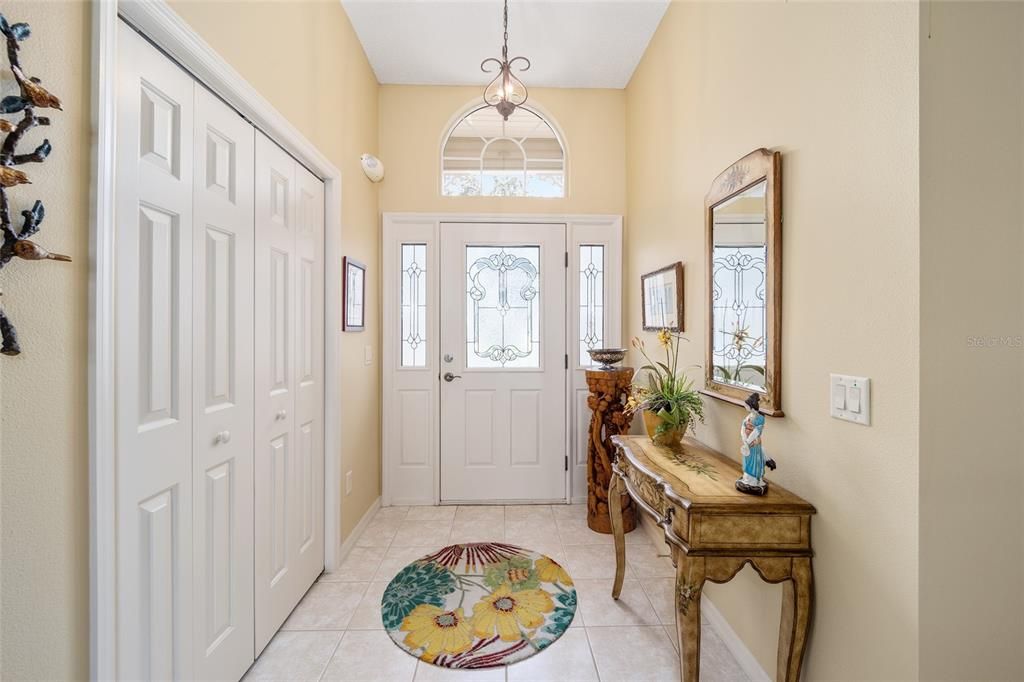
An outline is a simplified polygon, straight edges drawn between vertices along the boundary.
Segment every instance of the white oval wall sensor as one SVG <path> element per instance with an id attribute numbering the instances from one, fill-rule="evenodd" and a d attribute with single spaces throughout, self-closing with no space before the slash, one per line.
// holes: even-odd
<path id="1" fill-rule="evenodd" d="M 363 170 L 368 178 L 375 183 L 380 182 L 384 176 L 384 168 L 382 162 L 373 155 L 363 153 L 360 158 Z"/>

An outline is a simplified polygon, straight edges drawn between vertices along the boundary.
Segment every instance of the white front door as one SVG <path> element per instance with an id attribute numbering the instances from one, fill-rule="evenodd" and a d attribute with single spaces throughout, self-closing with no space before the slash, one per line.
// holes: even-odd
<path id="1" fill-rule="evenodd" d="M 440 226 L 440 402 L 441 424 L 440 473 L 442 502 L 561 501 L 566 495 L 567 430 L 566 419 L 566 229 L 564 224 L 493 224 L 445 223 Z"/>

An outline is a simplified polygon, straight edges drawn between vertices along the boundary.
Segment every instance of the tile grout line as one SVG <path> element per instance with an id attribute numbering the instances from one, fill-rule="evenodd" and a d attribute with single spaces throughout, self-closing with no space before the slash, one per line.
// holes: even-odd
<path id="1" fill-rule="evenodd" d="M 655 600 L 648 591 L 642 579 L 638 579 L 637 581 L 640 585 L 642 591 L 645 595 L 650 603 L 660 624 L 665 627 L 669 626 L 661 621 L 662 620 L 655 605 Z M 655 580 L 670 579 L 672 578 L 650 578 L 647 580 Z M 675 627 L 675 618 L 671 627 Z M 676 608 L 673 602 L 673 610 Z M 674 603 L 674 596 L 673 601 Z"/>
<path id="2" fill-rule="evenodd" d="M 584 625 L 584 632 L 587 642 L 589 652 L 590 651 L 592 663 L 596 674 L 600 682 L 601 678 L 601 671 L 599 667 L 594 653 L 592 641 L 590 640 L 589 631 L 586 625 Z"/>
<path id="3" fill-rule="evenodd" d="M 339 648 L 342 641 L 345 637 L 347 631 L 342 631 L 342 634 L 327 660 L 317 679 L 320 682 L 324 676 Z"/>
<path id="4" fill-rule="evenodd" d="M 585 619 L 584 618 L 582 627 L 593 667 L 599 682 L 601 679 L 601 673 L 593 650 L 593 646 L 590 639 L 588 627 Z M 582 610 L 579 603 L 578 592 L 577 594 L 577 613 L 582 616 Z M 565 545 L 560 543 L 560 547 L 563 557 L 565 554 Z M 558 532 L 561 539 L 561 532 L 559 528 Z"/>

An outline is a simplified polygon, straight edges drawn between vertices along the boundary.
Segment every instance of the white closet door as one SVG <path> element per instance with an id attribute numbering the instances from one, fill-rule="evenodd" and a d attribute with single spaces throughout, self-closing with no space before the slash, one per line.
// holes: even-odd
<path id="1" fill-rule="evenodd" d="M 295 163 L 296 189 L 296 236 L 295 253 L 297 266 L 294 283 L 296 314 L 296 393 L 295 402 L 296 462 L 295 481 L 297 486 L 295 527 L 297 580 L 302 593 L 324 569 L 324 298 L 324 184 L 300 164 Z"/>
<path id="2" fill-rule="evenodd" d="M 261 651 L 323 568 L 323 346 L 323 255 L 323 185 L 266 137 L 257 132 L 256 150 L 255 421 L 255 572 L 256 652 Z"/>
<path id="3" fill-rule="evenodd" d="M 253 176 L 255 129 L 202 86 L 195 87 L 194 259 L 193 263 L 194 413 L 194 625 L 196 678 L 207 680 L 240 679 L 254 659 L 253 556 L 253 292 L 254 207 Z"/>
<path id="4" fill-rule="evenodd" d="M 125 25 L 119 25 L 117 263 L 117 530 L 118 534 L 117 673 L 121 679 L 189 679 L 193 677 L 192 449 L 193 429 L 192 388 L 193 80 Z"/>

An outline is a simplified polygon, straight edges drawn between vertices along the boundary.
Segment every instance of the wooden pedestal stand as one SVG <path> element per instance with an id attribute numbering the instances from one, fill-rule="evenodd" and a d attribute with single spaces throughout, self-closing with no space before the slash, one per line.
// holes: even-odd
<path id="1" fill-rule="evenodd" d="M 610 370 L 586 370 L 586 379 L 589 390 L 588 406 L 592 411 L 587 448 L 588 456 L 587 476 L 588 484 L 587 522 L 590 529 L 602 533 L 611 534 L 612 530 L 608 498 L 608 492 L 612 474 L 612 460 L 615 448 L 611 441 L 611 436 L 628 433 L 630 420 L 623 414 L 624 398 L 629 389 L 633 375 L 633 368 L 617 368 Z M 637 517 L 633 501 L 627 496 L 621 496 L 622 519 L 624 532 L 632 531 L 636 527 Z"/>

